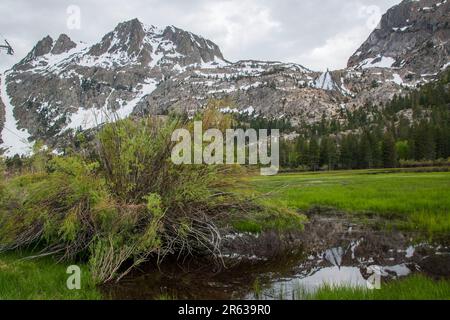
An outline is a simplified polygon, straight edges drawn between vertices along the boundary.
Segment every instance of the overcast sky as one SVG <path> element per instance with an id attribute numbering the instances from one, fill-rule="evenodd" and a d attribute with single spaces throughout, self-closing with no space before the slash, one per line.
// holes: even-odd
<path id="1" fill-rule="evenodd" d="M 362 43 L 378 23 L 381 14 L 401 0 L 153 0 L 100 0 L 96 1 L 82 0 L 41 0 L 37 1 L 23 0 L 0 0 L 0 42 L 4 36 L 9 41 L 17 53 L 12 57 L 0 52 L 0 71 L 10 67 L 28 53 L 36 42 L 48 34 L 55 38 L 61 33 L 67 33 L 73 40 L 95 43 L 105 34 L 113 29 L 120 22 L 137 17 L 144 23 L 159 26 L 173 25 L 205 37 L 218 44 L 227 59 L 233 61 L 244 59 L 274 60 L 299 63 L 315 70 L 336 69 L 345 67 L 348 58 Z M 74 5 L 80 9 L 80 23 L 78 28 L 76 11 L 71 11 Z"/>

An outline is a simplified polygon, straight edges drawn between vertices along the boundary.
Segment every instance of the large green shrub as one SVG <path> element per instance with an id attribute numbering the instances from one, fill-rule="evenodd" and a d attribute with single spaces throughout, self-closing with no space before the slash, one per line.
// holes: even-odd
<path id="1" fill-rule="evenodd" d="M 92 273 L 98 282 L 103 282 L 119 278 L 152 256 L 161 261 L 168 255 L 205 255 L 220 262 L 221 236 L 218 225 L 239 215 L 245 216 L 252 212 L 276 211 L 276 209 L 268 209 L 230 191 L 230 180 L 236 182 L 241 172 L 238 167 L 195 165 L 174 165 L 170 159 L 172 147 L 171 136 L 174 130 L 183 126 L 191 130 L 189 123 L 184 125 L 175 119 L 148 118 L 135 121 L 128 119 L 105 125 L 98 134 L 94 149 L 88 152 L 97 156 L 84 158 L 80 155 L 53 157 L 40 147 L 31 159 L 28 171 L 12 178 L 4 184 L 0 201 L 0 251 L 22 248 L 39 249 L 38 255 L 56 255 L 66 260 L 83 259 L 89 262 Z M 204 127 L 229 125 L 228 120 L 216 112 L 205 112 Z"/>

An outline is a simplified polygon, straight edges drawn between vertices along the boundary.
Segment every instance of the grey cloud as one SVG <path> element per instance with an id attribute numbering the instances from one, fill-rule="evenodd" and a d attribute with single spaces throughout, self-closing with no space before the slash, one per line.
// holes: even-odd
<path id="1" fill-rule="evenodd" d="M 48 34 L 55 38 L 61 33 L 67 33 L 73 40 L 91 43 L 98 41 L 103 35 L 114 28 L 119 22 L 137 17 L 144 23 L 160 26 L 174 25 L 201 35 L 212 40 L 220 46 L 226 58 L 233 61 L 244 59 L 279 60 L 299 63 L 314 69 L 339 68 L 344 67 L 347 59 L 369 35 L 372 30 L 367 25 L 368 15 L 360 14 L 365 7 L 377 6 L 383 14 L 388 8 L 400 2 L 400 0 L 280 0 L 223 0 L 219 1 L 203 0 L 173 0 L 169 1 L 157 0 L 104 0 L 94 1 L 82 0 L 60 1 L 42 0 L 38 1 L 20 0 L 1 0 L 0 7 L 2 18 L 0 22 L 0 33 L 9 40 L 16 50 L 15 57 L 0 54 L 0 70 L 6 69 L 26 55 L 36 42 Z M 78 5 L 81 10 L 81 30 L 69 30 L 66 25 L 67 17 L 66 9 L 70 5 Z"/>

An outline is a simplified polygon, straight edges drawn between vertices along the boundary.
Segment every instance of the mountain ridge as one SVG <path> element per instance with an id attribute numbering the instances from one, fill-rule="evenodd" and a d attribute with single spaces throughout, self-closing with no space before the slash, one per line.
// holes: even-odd
<path id="1" fill-rule="evenodd" d="M 436 61 L 425 61 L 426 68 L 434 68 L 431 75 L 418 72 L 424 67 L 409 63 L 397 65 L 399 57 L 390 57 L 385 53 L 395 47 L 394 41 L 410 41 L 410 34 L 384 30 L 381 34 L 396 34 L 385 39 L 384 52 L 374 44 L 372 51 L 368 46 L 380 32 L 376 30 L 360 48 L 361 54 L 350 57 L 348 68 L 323 72 L 312 71 L 298 64 L 268 61 L 246 60 L 231 62 L 225 59 L 219 47 L 212 41 L 173 26 L 161 28 L 141 23 L 137 18 L 117 24 L 113 31 L 106 33 L 99 42 L 89 45 L 72 41 L 68 36 L 62 34 L 55 40 L 48 36 L 39 41 L 29 54 L 5 74 L 7 98 L 12 104 L 16 123 L 6 121 L 4 127 L 27 128 L 30 140 L 41 139 L 54 148 L 62 147 L 62 137 L 80 130 L 90 129 L 107 120 L 113 113 L 120 118 L 150 114 L 164 115 L 172 111 L 185 113 L 191 116 L 203 108 L 211 98 L 231 102 L 222 110 L 252 110 L 255 115 L 277 118 L 288 118 L 293 125 L 320 121 L 323 115 L 338 119 L 343 110 L 352 110 L 368 103 L 383 104 L 397 94 L 433 79 L 442 67 L 440 62 L 449 59 L 446 45 Z M 410 1 L 406 0 L 388 11 L 381 20 L 380 28 L 402 25 L 404 16 L 395 12 L 404 12 L 405 8 L 421 8 L 431 2 L 437 4 L 444 0 L 430 0 Z M 443 17 L 441 10 L 449 10 L 446 1 L 424 17 L 432 22 Z M 448 35 L 447 31 L 438 33 L 439 37 Z M 361 64 L 369 58 L 371 63 Z M 421 19 L 419 26 L 425 25 Z"/>

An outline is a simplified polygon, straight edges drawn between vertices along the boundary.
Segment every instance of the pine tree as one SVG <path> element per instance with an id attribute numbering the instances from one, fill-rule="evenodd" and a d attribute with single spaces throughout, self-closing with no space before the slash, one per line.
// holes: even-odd
<path id="1" fill-rule="evenodd" d="M 298 153 L 297 167 L 298 166 L 307 166 L 309 157 L 308 152 L 308 145 L 306 141 L 303 137 L 298 137 L 295 144 L 295 149 Z"/>
<path id="2" fill-rule="evenodd" d="M 400 160 L 406 160 L 408 159 L 410 154 L 410 150 L 408 141 L 398 141 L 395 146 L 397 155 Z"/>
<path id="3" fill-rule="evenodd" d="M 371 168 L 373 167 L 373 163 L 371 145 L 369 135 L 366 131 L 361 136 L 359 141 L 358 148 L 358 168 L 364 169 L 367 168 Z"/>
<path id="4" fill-rule="evenodd" d="M 357 141 L 352 134 L 342 137 L 341 141 L 340 152 L 340 160 L 342 168 L 347 169 L 353 169 L 356 167 L 355 164 L 355 151 L 356 141 Z"/>
<path id="5" fill-rule="evenodd" d="M 319 162 L 321 167 L 324 166 L 328 166 L 329 162 L 329 147 L 330 141 L 328 137 L 323 137 L 320 144 L 320 158 Z"/>
<path id="6" fill-rule="evenodd" d="M 382 144 L 382 148 L 383 166 L 386 168 L 393 168 L 397 166 L 397 157 L 395 145 L 395 141 L 391 133 L 387 131 L 383 137 Z"/>
<path id="7" fill-rule="evenodd" d="M 311 171 L 315 171 L 319 170 L 320 151 L 318 141 L 316 137 L 314 137 L 310 139 L 308 156 L 309 156 L 309 164 Z"/>
<path id="8" fill-rule="evenodd" d="M 332 140 L 330 140 L 328 146 L 328 169 L 331 170 L 335 170 L 337 167 L 339 155 L 338 157 L 338 151 L 336 141 Z"/>

